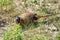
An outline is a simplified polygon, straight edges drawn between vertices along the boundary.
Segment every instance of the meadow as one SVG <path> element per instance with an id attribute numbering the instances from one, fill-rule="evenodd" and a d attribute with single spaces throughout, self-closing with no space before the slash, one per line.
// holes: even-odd
<path id="1" fill-rule="evenodd" d="M 0 30 L 3 30 L 1 31 L 0 32 L 0 40 L 60 40 L 60 0 L 0 0 Z M 27 27 L 27 23 L 25 26 L 24 24 L 24 27 L 18 24 L 16 24 L 16 20 L 15 22 L 16 16 L 22 15 L 20 14 L 27 12 L 31 12 L 29 11 L 34 11 L 35 12 L 40 16 L 47 15 L 45 14 L 50 14 L 53 16 L 43 17 L 39 18 L 36 22 L 37 23 L 30 23 Z M 1 25 L 2 24 L 4 25 Z"/>

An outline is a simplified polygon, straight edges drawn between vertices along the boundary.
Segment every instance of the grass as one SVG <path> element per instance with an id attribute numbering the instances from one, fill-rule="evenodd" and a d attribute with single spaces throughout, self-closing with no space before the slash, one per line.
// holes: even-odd
<path id="1" fill-rule="evenodd" d="M 56 19 L 54 19 L 55 18 L 55 16 L 52 17 L 46 18 L 47 19 L 41 18 L 39 20 L 37 20 L 38 22 L 36 22 L 35 24 L 34 23 L 29 24 L 27 27 L 26 25 L 23 27 L 23 29 L 21 29 L 22 28 L 22 26 L 18 25 L 10 26 L 12 27 L 10 31 L 7 30 L 4 30 L 3 40 L 23 40 L 23 37 L 27 37 L 24 40 L 26 40 L 27 39 L 29 40 L 29 39 L 28 39 L 29 37 L 28 37 L 30 35 L 31 32 L 29 30 L 32 30 L 33 32 L 32 33 L 37 32 L 33 35 L 30 37 L 30 40 L 48 40 L 47 38 L 50 36 L 50 32 L 51 30 L 48 30 L 48 32 L 47 33 L 44 31 L 45 30 L 45 25 L 44 24 L 50 24 L 50 23 L 53 23 L 53 21 L 55 21 Z M 31 2 L 28 4 L 24 2 L 25 4 L 23 5 L 21 4 L 21 5 L 19 5 L 19 7 L 21 6 L 23 11 L 22 12 L 27 11 L 27 10 L 24 10 L 25 7 L 23 8 L 24 5 L 26 6 L 30 6 L 30 3 L 31 3 L 31 5 L 33 9 L 33 6 L 32 5 L 34 4 L 34 7 L 36 4 L 39 6 L 36 10 L 37 11 L 38 15 L 45 15 L 45 14 L 50 14 L 50 11 L 47 11 L 47 9 L 39 5 L 39 3 L 37 4 L 37 1 L 36 0 L 29 0 Z M 7 7 L 10 8 L 9 11 L 7 11 L 7 13 L 9 12 L 9 14 L 11 18 L 8 20 L 11 21 L 9 22 L 10 24 L 12 24 L 12 19 L 13 19 L 13 17 L 15 17 L 15 15 L 17 15 L 17 14 L 20 15 L 21 12 L 20 13 L 16 13 L 14 12 L 13 14 L 12 11 L 15 10 L 13 9 L 14 7 L 12 7 L 13 5 L 10 5 L 11 3 L 13 3 L 13 0 L 5 0 L 3 1 L 3 0 L 0 0 L 0 3 L 2 5 L 2 4 L 5 4 L 3 5 L 3 8 L 4 6 L 8 5 Z M 58 29 L 60 29 L 60 21 L 56 21 L 56 23 L 54 22 L 58 28 Z M 24 36 L 21 35 L 22 34 L 22 30 L 25 30 L 23 31 L 24 32 L 24 31 L 27 31 L 28 32 L 29 31 L 29 33 L 28 34 L 26 33 L 26 35 Z M 60 34 L 59 34 L 56 37 L 57 40 L 60 40 Z M 42 30 L 43 32 L 40 33 L 40 34 L 37 34 L 38 33 L 38 31 L 41 31 Z M 40 30 L 37 29 L 39 26 Z M 9 15 L 5 13 L 5 15 Z M 36 29 L 35 31 L 33 31 L 34 29 Z M 46 36 L 43 35 L 46 34 Z M 12 8 L 10 8 L 11 6 Z M 50 18 L 52 18 L 51 20 Z M 57 20 L 59 20 L 58 18 Z M 45 21 L 46 19 L 47 21 Z M 21 2 L 22 3 L 22 2 Z M 25 4 L 26 4 L 26 5 Z M 10 6 L 9 5 L 10 5 Z M 20 10 L 20 9 L 19 9 Z M 6 10 L 5 10 L 6 11 Z M 17 10 L 16 10 L 17 11 Z M 19 12 L 19 11 L 18 11 Z M 52 13 L 52 12 L 51 12 Z M 14 18 L 15 19 L 15 18 Z M 11 23 L 10 22 L 11 22 Z M 47 28 L 48 29 L 48 28 Z M 27 35 L 27 36 L 26 36 Z M 48 37 L 47 36 L 48 36 Z"/>
<path id="2" fill-rule="evenodd" d="M 11 4 L 13 0 L 0 0 L 0 4 L 8 5 Z"/>
<path id="3" fill-rule="evenodd" d="M 56 36 L 56 40 L 60 40 L 60 34 L 59 32 Z"/>
<path id="4" fill-rule="evenodd" d="M 15 27 L 14 25 L 10 31 L 4 30 L 3 40 L 22 40 L 21 31 L 21 27 L 19 25 L 15 25 Z"/>
<path id="5" fill-rule="evenodd" d="M 42 35 L 36 35 L 38 34 L 34 35 L 31 39 L 32 40 L 47 40 L 47 37 Z"/>

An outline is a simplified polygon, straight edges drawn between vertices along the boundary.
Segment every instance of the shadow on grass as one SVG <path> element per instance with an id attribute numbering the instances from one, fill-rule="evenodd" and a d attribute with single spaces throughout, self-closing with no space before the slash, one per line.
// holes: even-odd
<path id="1" fill-rule="evenodd" d="M 32 29 L 35 28 L 39 27 L 39 24 L 41 23 L 35 22 L 33 23 L 26 24 L 22 26 L 22 30 L 26 30 L 30 28 Z"/>

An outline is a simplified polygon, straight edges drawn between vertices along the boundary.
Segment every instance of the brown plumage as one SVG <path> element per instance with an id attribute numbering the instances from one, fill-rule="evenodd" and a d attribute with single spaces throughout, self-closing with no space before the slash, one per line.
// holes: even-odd
<path id="1" fill-rule="evenodd" d="M 38 18 L 37 14 L 35 13 L 25 13 L 21 14 L 21 15 L 17 17 L 16 22 L 17 23 L 22 25 L 27 24 L 28 24 L 37 20 Z"/>
<path id="2" fill-rule="evenodd" d="M 21 14 L 21 15 L 17 17 L 16 22 L 18 24 L 25 25 L 23 24 L 28 24 L 32 22 L 34 22 L 38 19 L 44 17 L 42 18 L 54 15 L 57 15 L 55 14 L 47 14 L 42 16 L 38 16 L 37 13 L 25 13 Z"/>

